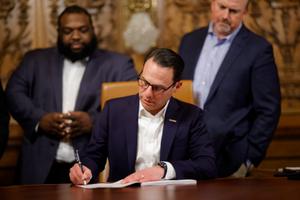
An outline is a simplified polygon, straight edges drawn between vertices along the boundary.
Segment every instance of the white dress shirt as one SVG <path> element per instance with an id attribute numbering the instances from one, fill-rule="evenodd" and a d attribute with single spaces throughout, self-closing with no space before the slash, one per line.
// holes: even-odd
<path id="1" fill-rule="evenodd" d="M 146 111 L 141 102 L 139 102 L 138 126 L 138 144 L 136 162 L 135 167 L 136 171 L 147 168 L 155 166 L 160 160 L 160 156 L 161 142 L 163 130 L 165 115 L 166 110 L 169 102 L 168 101 L 164 108 L 155 115 L 153 115 L 147 111 Z M 167 164 L 168 169 L 166 174 L 165 179 L 171 179 L 176 177 L 175 168 L 168 162 L 163 161 Z"/>
<path id="2" fill-rule="evenodd" d="M 70 111 L 74 111 L 77 98 L 82 78 L 85 71 L 85 66 L 86 62 L 84 61 L 77 61 L 73 63 L 65 58 L 64 62 L 63 71 L 63 94 L 62 109 L 63 113 L 66 113 Z M 61 140 L 56 154 L 56 160 L 59 162 L 67 162 L 69 163 L 74 161 L 75 159 L 74 149 L 70 141 Z"/>

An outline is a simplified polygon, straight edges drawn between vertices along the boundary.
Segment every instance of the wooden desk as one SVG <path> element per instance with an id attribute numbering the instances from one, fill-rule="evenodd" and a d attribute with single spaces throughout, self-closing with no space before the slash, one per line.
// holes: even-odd
<path id="1" fill-rule="evenodd" d="M 62 200 L 90 200 L 94 199 L 101 200 L 151 200 L 207 200 L 205 199 L 214 200 L 220 199 L 225 200 L 233 200 L 237 199 L 248 200 L 286 199 L 291 200 L 296 199 L 300 199 L 300 182 L 298 181 L 287 180 L 286 178 L 247 178 L 245 179 L 224 179 L 205 181 L 201 181 L 195 186 L 159 186 L 137 187 L 131 187 L 119 189 L 94 189 L 92 190 L 73 187 L 67 184 L 55 185 L 39 185 L 17 186 L 0 187 L 0 198 L 3 200 L 15 200 L 19 199 L 26 200 L 36 200 L 34 199 L 53 200 L 59 199 Z"/>

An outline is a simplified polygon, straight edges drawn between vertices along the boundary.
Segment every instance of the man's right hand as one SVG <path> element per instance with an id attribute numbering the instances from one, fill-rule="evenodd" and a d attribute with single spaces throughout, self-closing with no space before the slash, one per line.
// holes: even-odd
<path id="1" fill-rule="evenodd" d="M 64 120 L 65 122 L 64 116 L 62 113 L 54 112 L 50 113 L 48 113 L 44 115 L 41 119 L 39 123 L 39 129 L 40 129 L 48 134 L 56 135 L 57 136 L 61 138 L 65 136 L 65 125 Z"/>
<path id="2" fill-rule="evenodd" d="M 73 165 L 73 166 L 70 170 L 69 176 L 72 183 L 76 185 L 84 184 L 84 182 L 89 183 L 92 178 L 92 174 L 90 169 L 84 166 L 82 166 L 83 168 L 83 172 L 82 172 L 80 167 L 77 163 Z"/>

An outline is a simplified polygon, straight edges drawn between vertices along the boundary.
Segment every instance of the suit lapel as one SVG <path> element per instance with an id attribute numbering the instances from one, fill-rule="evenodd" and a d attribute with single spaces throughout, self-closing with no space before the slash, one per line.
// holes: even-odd
<path id="1" fill-rule="evenodd" d="M 101 66 L 101 63 L 104 58 L 100 53 L 99 55 L 99 51 L 95 50 L 95 51 L 90 57 L 86 64 L 86 68 L 81 81 L 75 106 L 75 110 L 79 110 L 84 107 L 84 102 L 90 102 L 84 99 L 89 97 L 86 95 L 86 91 L 89 90 L 89 83 L 91 82 L 91 78 L 95 76 L 95 74 L 100 66 Z M 100 101 L 99 104 L 100 106 Z M 100 59 L 100 63 L 99 61 Z"/>
<path id="2" fill-rule="evenodd" d="M 130 98 L 128 105 L 127 105 L 123 107 L 127 109 L 122 111 L 123 114 L 124 112 L 124 123 L 128 124 L 127 125 L 125 130 L 126 136 L 127 151 L 128 159 L 128 165 L 130 170 L 133 171 L 135 170 L 135 165 L 137 153 L 137 147 L 138 127 L 138 118 L 139 102 L 139 98 L 137 94 L 134 98 Z"/>
<path id="3" fill-rule="evenodd" d="M 176 101 L 172 98 L 171 97 L 165 116 L 164 125 L 163 129 L 163 133 L 161 143 L 160 160 L 167 160 L 173 141 L 175 137 L 178 125 L 177 118 L 178 114 L 177 112 L 179 108 L 179 107 Z"/>
<path id="4" fill-rule="evenodd" d="M 213 96 L 224 77 L 225 75 L 233 65 L 234 62 L 238 57 L 242 51 L 245 47 L 246 43 L 246 36 L 247 38 L 246 30 L 244 26 L 243 25 L 240 31 L 237 35 L 227 53 L 217 73 L 212 85 L 208 96 L 205 104 L 207 104 L 209 101 Z"/>
<path id="5" fill-rule="evenodd" d="M 55 49 L 56 53 L 53 64 L 51 68 L 53 70 L 52 73 L 49 73 L 49 76 L 54 76 L 49 80 L 53 80 L 53 85 L 52 83 L 53 88 L 51 89 L 55 90 L 53 92 L 55 95 L 55 103 L 57 110 L 61 112 L 62 110 L 62 95 L 63 91 L 62 87 L 63 81 L 62 79 L 63 75 L 63 67 L 64 57 L 57 52 L 57 49 Z"/>

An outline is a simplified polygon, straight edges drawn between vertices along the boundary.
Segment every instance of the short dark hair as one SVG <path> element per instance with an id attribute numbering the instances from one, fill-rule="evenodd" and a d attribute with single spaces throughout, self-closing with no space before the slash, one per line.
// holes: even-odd
<path id="1" fill-rule="evenodd" d="M 86 15 L 89 19 L 90 25 L 93 27 L 92 17 L 90 13 L 84 8 L 77 5 L 74 5 L 66 7 L 63 11 L 58 17 L 57 25 L 58 29 L 61 27 L 61 18 L 66 14 L 82 14 Z"/>
<path id="2" fill-rule="evenodd" d="M 144 61 L 144 66 L 149 59 L 153 58 L 153 61 L 163 67 L 169 68 L 173 68 L 174 72 L 173 77 L 173 81 L 176 82 L 181 80 L 182 73 L 184 68 L 184 62 L 180 55 L 177 54 L 177 53 L 170 49 L 166 48 L 154 48 L 147 54 Z"/>

